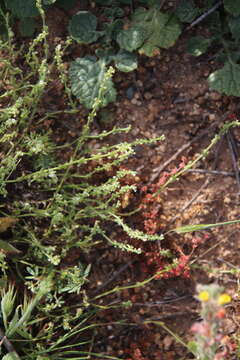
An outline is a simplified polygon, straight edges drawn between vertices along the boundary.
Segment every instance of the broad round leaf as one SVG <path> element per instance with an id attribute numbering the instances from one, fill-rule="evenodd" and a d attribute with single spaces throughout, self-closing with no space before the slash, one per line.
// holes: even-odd
<path id="1" fill-rule="evenodd" d="M 200 9 L 199 8 L 195 6 L 194 2 L 191 0 L 182 0 L 176 10 L 175 13 L 181 22 L 185 22 L 190 23 L 199 15 L 200 11 Z"/>
<path id="2" fill-rule="evenodd" d="M 50 5 L 56 2 L 56 0 L 43 0 L 43 4 L 46 5 Z"/>
<path id="3" fill-rule="evenodd" d="M 57 6 L 58 6 L 66 10 L 69 10 L 70 9 L 75 5 L 76 1 L 77 0 L 57 0 Z"/>
<path id="4" fill-rule="evenodd" d="M 121 49 L 124 49 L 130 52 L 131 52 L 138 49 L 143 43 L 145 39 L 146 35 L 146 34 L 143 28 L 135 26 L 127 30 L 123 30 L 119 32 L 116 39 Z"/>
<path id="5" fill-rule="evenodd" d="M 192 55 L 195 56 L 199 56 L 206 52 L 211 43 L 211 39 L 202 37 L 203 36 L 198 36 L 190 38 L 187 44 L 187 52 Z"/>
<path id="6" fill-rule="evenodd" d="M 240 38 L 240 16 L 238 17 L 230 17 L 228 21 L 229 26 L 233 37 L 234 39 L 239 40 Z"/>
<path id="7" fill-rule="evenodd" d="M 91 58 L 77 58 L 70 66 L 69 73 L 71 84 L 71 88 L 73 93 L 80 101 L 83 104 L 90 109 L 93 107 L 95 101 L 99 96 L 99 91 L 105 75 L 106 71 L 106 66 L 101 60 L 97 61 Z M 101 106 L 106 106 L 110 102 L 114 102 L 116 98 L 116 91 L 114 87 L 111 79 L 107 80 L 105 85 L 106 89 L 104 96 L 102 100 Z"/>
<path id="8" fill-rule="evenodd" d="M 240 65 L 233 63 L 227 62 L 222 69 L 218 70 L 210 75 L 208 79 L 209 84 L 211 88 L 229 96 L 240 96 Z"/>
<path id="9" fill-rule="evenodd" d="M 39 12 L 35 4 L 36 4 L 36 1 L 34 0 L 26 0 L 22 1 L 18 0 L 5 0 L 6 7 L 16 16 L 19 18 L 26 17 L 34 17 L 39 15 Z"/>
<path id="10" fill-rule="evenodd" d="M 130 53 L 126 51 L 122 50 L 121 49 L 117 55 L 116 54 L 115 61 L 115 65 L 118 69 L 119 70 L 124 72 L 128 72 L 132 71 L 136 69 L 138 65 L 137 61 L 137 57 L 136 54 Z"/>
<path id="11" fill-rule="evenodd" d="M 88 44 L 96 41 L 100 35 L 100 33 L 96 31 L 97 23 L 97 18 L 91 13 L 87 11 L 81 11 L 74 15 L 70 21 L 69 26 L 69 32 L 72 37 L 73 38 L 79 42 Z"/>
<path id="12" fill-rule="evenodd" d="M 19 25 L 19 29 L 21 33 L 22 36 L 31 37 L 34 33 L 36 29 L 37 25 L 35 19 L 33 18 L 21 18 L 20 21 Z"/>
<path id="13" fill-rule="evenodd" d="M 15 351 L 11 352 L 9 352 L 9 353 L 3 356 L 2 360 L 21 360 L 21 359 Z"/>
<path id="14" fill-rule="evenodd" d="M 176 16 L 168 13 L 164 13 L 160 12 L 157 8 L 154 7 L 147 10 L 143 8 L 139 8 L 134 12 L 133 18 L 132 27 L 139 26 L 145 30 L 146 36 L 143 44 L 138 51 L 149 56 L 153 56 L 158 53 L 160 48 L 168 48 L 172 46 L 175 42 L 179 36 L 181 32 L 181 26 L 179 21 Z"/>

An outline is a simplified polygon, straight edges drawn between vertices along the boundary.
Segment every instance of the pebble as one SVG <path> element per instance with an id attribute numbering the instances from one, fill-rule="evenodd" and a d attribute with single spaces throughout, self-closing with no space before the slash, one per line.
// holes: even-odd
<path id="1" fill-rule="evenodd" d="M 148 100 L 152 99 L 153 95 L 151 94 L 153 93 L 147 92 L 145 94 L 144 92 L 144 97 L 147 101 Z"/>
<path id="2" fill-rule="evenodd" d="M 138 100 L 134 98 L 131 100 L 131 102 L 134 106 L 135 105 L 138 103 Z"/>
<path id="3" fill-rule="evenodd" d="M 139 99 L 140 97 L 139 91 L 138 93 L 137 91 L 134 95 L 135 100 L 136 99 Z"/>
<path id="4" fill-rule="evenodd" d="M 126 95 L 129 100 L 132 100 L 134 96 L 135 90 L 133 87 L 129 87 L 126 92 Z"/>
<path id="5" fill-rule="evenodd" d="M 224 199 L 224 203 L 227 204 L 231 203 L 231 198 L 228 196 L 227 195 Z"/>
<path id="6" fill-rule="evenodd" d="M 133 136 L 135 136 L 139 134 L 139 129 L 137 128 L 133 128 L 133 130 L 131 132 Z"/>
<path id="7" fill-rule="evenodd" d="M 167 145 L 163 144 L 157 147 L 158 151 L 164 153 L 166 150 L 166 146 Z"/>
<path id="8" fill-rule="evenodd" d="M 209 119 L 210 121 L 214 121 L 216 118 L 216 114 L 209 114 Z"/>
<path id="9" fill-rule="evenodd" d="M 168 335 L 167 334 L 163 340 L 164 349 L 167 351 L 168 349 L 169 351 L 169 349 L 172 344 L 174 340 L 172 336 Z"/>

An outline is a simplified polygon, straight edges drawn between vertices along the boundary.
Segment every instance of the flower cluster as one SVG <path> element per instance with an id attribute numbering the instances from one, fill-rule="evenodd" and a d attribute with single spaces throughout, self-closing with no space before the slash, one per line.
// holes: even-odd
<path id="1" fill-rule="evenodd" d="M 130 352 L 131 354 L 131 358 L 127 358 L 127 360 L 147 360 L 146 357 L 143 356 L 142 352 L 139 347 L 136 343 L 132 343 L 129 350 L 126 352 Z"/>
<path id="2" fill-rule="evenodd" d="M 202 237 L 198 236 L 193 237 L 191 240 L 192 250 L 196 249 L 196 248 L 202 244 L 207 240 L 209 239 L 210 235 L 208 234 L 204 234 Z"/>
<path id="3" fill-rule="evenodd" d="M 170 177 L 173 176 L 186 166 L 187 158 L 183 156 L 180 163 L 178 167 L 174 167 L 170 172 L 164 172 L 158 181 L 158 182 L 149 186 L 142 186 L 140 190 L 143 195 L 142 201 L 140 207 L 143 211 L 142 214 L 144 218 L 144 230 L 149 234 L 155 234 L 160 229 L 160 225 L 158 219 L 159 211 L 161 207 L 161 198 L 157 193 L 161 187 L 165 184 Z"/>
<path id="4" fill-rule="evenodd" d="M 189 278 L 190 274 L 190 268 L 188 263 L 189 261 L 190 256 L 189 256 L 182 254 L 180 256 L 175 262 L 173 265 L 169 265 L 169 263 L 168 259 L 164 255 L 159 252 L 155 252 L 151 251 L 153 252 L 146 252 L 145 254 L 146 260 L 143 264 L 142 269 L 143 272 L 149 272 L 149 268 L 153 272 L 157 273 L 156 278 L 157 279 L 163 278 L 168 279 L 173 277 L 177 277 L 182 276 L 186 278 Z M 164 270 L 168 270 L 162 273 L 160 273 Z"/>
<path id="5" fill-rule="evenodd" d="M 149 191 L 148 186 L 144 186 L 140 189 L 143 194 L 142 203 L 141 201 L 140 207 L 143 211 L 142 214 L 144 218 L 144 229 L 147 233 L 152 235 L 156 233 L 159 229 L 159 223 L 158 219 L 159 215 L 159 211 L 161 208 L 161 199 L 159 195 L 156 195 L 152 193 L 152 185 Z"/>
<path id="6" fill-rule="evenodd" d="M 234 345 L 222 332 L 223 318 L 224 320 L 226 314 L 224 305 L 231 301 L 231 297 L 227 294 L 222 292 L 222 288 L 216 284 L 210 284 L 212 285 L 202 286 L 200 285 L 197 287 L 198 293 L 197 299 L 201 301 L 202 308 L 200 313 L 203 320 L 200 322 L 194 323 L 191 329 L 195 336 L 195 341 L 189 345 L 192 349 L 196 357 L 201 360 L 221 360 L 225 359 L 227 355 L 234 350 Z M 220 347 L 222 351 L 218 351 Z"/>
<path id="7" fill-rule="evenodd" d="M 176 174 L 185 167 L 187 162 L 187 158 L 184 156 L 182 156 L 181 159 L 181 161 L 178 167 L 174 167 L 170 172 L 163 172 L 163 174 L 158 181 L 156 185 L 159 189 L 159 186 L 163 186 L 171 176 L 174 176 Z"/>

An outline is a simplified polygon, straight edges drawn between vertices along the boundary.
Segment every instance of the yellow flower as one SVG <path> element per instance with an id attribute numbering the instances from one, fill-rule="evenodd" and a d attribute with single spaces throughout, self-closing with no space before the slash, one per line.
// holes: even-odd
<path id="1" fill-rule="evenodd" d="M 231 297 L 227 294 L 223 294 L 219 296 L 218 299 L 218 303 L 219 305 L 223 305 L 228 303 L 231 302 Z"/>
<path id="2" fill-rule="evenodd" d="M 208 302 L 209 300 L 209 295 L 208 291 L 201 291 L 199 294 L 198 298 L 202 301 L 204 302 Z"/>

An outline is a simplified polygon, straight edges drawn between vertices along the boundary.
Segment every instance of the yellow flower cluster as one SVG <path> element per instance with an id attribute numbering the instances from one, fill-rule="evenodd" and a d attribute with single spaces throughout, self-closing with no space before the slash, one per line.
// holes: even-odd
<path id="1" fill-rule="evenodd" d="M 208 291 L 202 291 L 200 292 L 198 297 L 200 298 L 198 299 L 204 302 L 210 301 L 209 300 L 209 295 Z"/>
<path id="2" fill-rule="evenodd" d="M 231 297 L 227 294 L 223 293 L 225 294 L 220 295 L 218 298 L 218 303 L 219 305 L 223 305 L 228 303 L 231 302 Z"/>
<path id="3" fill-rule="evenodd" d="M 218 298 L 217 301 L 219 305 L 224 305 L 230 302 L 231 300 L 231 298 L 228 294 L 224 293 L 225 294 L 221 294 Z M 198 296 L 199 300 L 203 302 L 208 302 L 210 298 L 209 292 L 205 290 L 203 291 L 201 291 Z"/>

